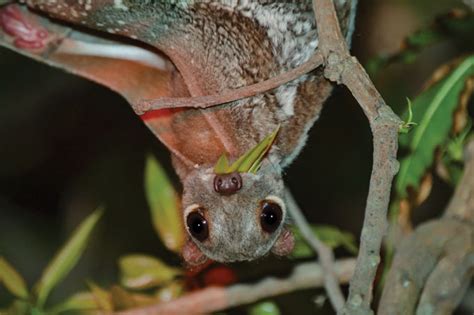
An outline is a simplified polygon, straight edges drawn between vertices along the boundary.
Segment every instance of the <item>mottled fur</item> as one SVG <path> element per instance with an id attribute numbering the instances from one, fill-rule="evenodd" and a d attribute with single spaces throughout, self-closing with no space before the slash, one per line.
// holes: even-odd
<path id="1" fill-rule="evenodd" d="M 262 171 L 257 174 L 245 173 L 241 175 L 245 186 L 238 193 L 224 197 L 213 191 L 214 174 L 212 170 L 201 168 L 194 171 L 184 181 L 184 191 L 183 204 L 187 206 L 194 204 L 204 206 L 206 218 L 210 228 L 210 237 L 209 241 L 198 243 L 198 247 L 210 258 L 219 261 L 253 260 L 266 254 L 271 248 L 283 229 L 283 224 L 273 235 L 261 232 L 259 216 L 260 215 L 259 202 L 254 202 L 273 195 L 282 196 L 284 186 L 278 171 L 274 169 L 270 163 L 266 163 Z"/>
<path id="2" fill-rule="evenodd" d="M 206 256 L 219 261 L 248 260 L 258 258 L 270 250 L 284 229 L 283 225 L 273 234 L 263 233 L 259 223 L 259 202 L 269 196 L 283 197 L 282 169 L 292 162 L 304 145 L 309 129 L 318 117 L 324 102 L 331 92 L 333 86 L 322 78 L 321 71 L 317 70 L 274 90 L 251 98 L 205 110 L 191 109 L 174 112 L 168 120 L 158 119 L 148 122 L 149 126 L 174 154 L 174 164 L 184 186 L 183 208 L 196 204 L 204 208 L 210 227 L 210 239 L 204 242 L 194 241 Z M 110 33 L 122 35 L 145 42 L 162 50 L 177 67 L 191 96 L 219 93 L 265 80 L 297 66 L 308 60 L 318 46 L 316 26 L 310 0 L 294 1 L 245 0 L 198 1 L 90 0 L 72 1 L 28 0 L 27 4 L 55 17 Z M 281 128 L 277 139 L 258 175 L 243 174 L 243 189 L 232 196 L 222 196 L 213 191 L 212 167 L 222 153 L 228 153 L 233 160 L 272 132 L 279 124 Z M 336 6 L 343 30 L 349 40 L 352 27 L 356 0 L 335 0 Z"/>

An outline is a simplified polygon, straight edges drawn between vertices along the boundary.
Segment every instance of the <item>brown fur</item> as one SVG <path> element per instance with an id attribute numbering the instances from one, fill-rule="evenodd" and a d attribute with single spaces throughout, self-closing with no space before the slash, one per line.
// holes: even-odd
<path id="1" fill-rule="evenodd" d="M 284 184 L 282 178 L 282 169 L 292 162 L 305 143 L 308 130 L 319 116 L 324 102 L 331 93 L 332 87 L 318 70 L 280 88 L 251 98 L 203 110 L 197 109 L 162 110 L 143 118 L 150 128 L 172 152 L 174 165 L 183 183 L 183 208 L 198 204 L 208 222 L 210 238 L 202 242 L 191 238 L 183 254 L 192 263 L 203 262 L 203 254 L 217 261 L 251 260 L 263 256 L 272 249 L 276 254 L 286 254 L 291 250 L 292 238 L 285 226 L 287 218 L 284 202 Z M 88 69 L 84 59 L 67 57 L 62 59 L 51 52 L 50 60 L 70 70 L 98 81 L 117 90 L 131 101 L 156 95 L 183 96 L 196 96 L 219 93 L 265 80 L 302 63 L 310 57 L 316 46 L 316 24 L 313 17 L 311 1 L 209 1 L 156 1 L 124 0 L 118 8 L 112 0 L 68 1 L 27 0 L 28 5 L 54 17 L 101 31 L 128 37 L 157 48 L 167 55 L 176 67 L 163 74 L 164 82 L 156 80 L 157 88 L 149 87 L 156 70 L 140 71 L 141 67 L 119 68 L 107 67 L 108 71 L 134 75 L 117 78 L 100 71 L 100 63 Z M 277 139 L 257 174 L 244 173 L 242 189 L 229 196 L 222 196 L 213 190 L 213 166 L 223 153 L 227 153 L 232 161 L 272 132 L 277 126 L 281 126 Z M 283 223 L 272 233 L 265 233 L 260 225 L 261 201 L 271 198 L 281 200 Z M 349 32 L 354 0 L 335 0 L 344 33 Z M 146 85 L 134 87 L 142 77 Z M 138 80 L 129 85 L 125 78 Z"/>

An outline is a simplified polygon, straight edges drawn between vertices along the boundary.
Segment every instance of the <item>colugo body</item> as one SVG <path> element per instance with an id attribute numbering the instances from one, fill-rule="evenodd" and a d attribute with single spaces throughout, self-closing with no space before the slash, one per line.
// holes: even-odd
<path id="1" fill-rule="evenodd" d="M 313 55 L 318 46 L 317 31 L 311 1 L 229 0 L 214 1 L 166 0 L 145 1 L 141 0 L 37 0 L 26 0 L 19 3 L 5 3 L 0 9 L 0 44 L 47 63 L 106 85 L 121 94 L 133 105 L 144 99 L 212 95 L 263 81 L 302 64 Z M 142 118 L 152 131 L 170 150 L 174 167 L 183 184 L 183 218 L 190 238 L 183 250 L 184 259 L 191 264 L 200 264 L 208 258 L 222 262 L 253 260 L 272 251 L 280 256 L 288 253 L 292 246 L 292 237 L 286 225 L 288 219 L 282 172 L 296 157 L 305 143 L 308 131 L 320 114 L 324 102 L 331 92 L 333 86 L 316 70 L 276 89 L 253 97 L 205 109 L 186 108 L 157 110 L 143 114 Z M 258 167 L 252 171 L 237 168 L 229 172 L 216 172 L 216 166 L 225 154 L 229 166 L 270 136 L 274 136 L 258 157 Z M 334 0 L 342 29 L 349 40 L 353 23 L 356 0 Z"/>

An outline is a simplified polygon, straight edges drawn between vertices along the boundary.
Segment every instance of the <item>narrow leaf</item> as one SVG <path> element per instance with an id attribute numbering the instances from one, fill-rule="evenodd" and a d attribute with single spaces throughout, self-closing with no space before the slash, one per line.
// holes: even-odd
<path id="1" fill-rule="evenodd" d="M 63 302 L 57 305 L 46 312 L 48 314 L 58 314 L 62 313 L 67 312 L 81 313 L 86 311 L 99 310 L 99 306 L 94 295 L 90 292 L 80 292 L 73 295 L 67 299 Z"/>
<path id="2" fill-rule="evenodd" d="M 27 299 L 29 294 L 28 295 L 28 290 L 25 282 L 21 275 L 2 257 L 0 257 L 0 284 L 3 284 L 8 290 L 12 294 L 21 299 Z"/>
<path id="3" fill-rule="evenodd" d="M 114 306 L 114 311 L 119 311 L 128 309 L 136 307 L 138 305 L 133 296 L 133 294 L 127 291 L 121 287 L 117 285 L 115 285 L 111 287 L 110 292 L 111 299 Z"/>
<path id="4" fill-rule="evenodd" d="M 4 311 L 0 311 L 0 315 L 32 315 L 34 311 L 31 307 L 27 301 L 17 299 L 13 301 L 13 303 Z"/>
<path id="5" fill-rule="evenodd" d="M 88 285 L 96 303 L 100 309 L 101 310 L 107 312 L 112 312 L 114 309 L 112 301 L 111 294 L 107 291 L 96 284 L 92 282 L 88 282 Z"/>
<path id="6" fill-rule="evenodd" d="M 470 40 L 474 29 L 474 15 L 462 10 L 456 9 L 448 13 L 436 17 L 432 24 L 408 36 L 401 45 L 401 50 L 393 54 L 378 56 L 369 60 L 367 67 L 371 76 L 375 75 L 383 68 L 391 64 L 399 62 L 406 63 L 412 63 L 417 59 L 421 51 L 427 47 L 441 41 L 452 38 L 457 38 L 461 40 Z"/>
<path id="7" fill-rule="evenodd" d="M 145 173 L 145 191 L 152 218 L 153 225 L 161 240 L 167 248 L 175 252 L 180 253 L 185 241 L 185 233 L 182 223 L 179 197 L 166 174 L 154 157 L 150 155 L 147 159 Z"/>
<path id="8" fill-rule="evenodd" d="M 412 104 L 411 100 L 407 98 L 408 110 L 408 117 L 406 121 L 399 127 L 399 132 L 403 134 L 409 133 L 412 128 L 412 127 L 417 125 L 416 122 L 413 122 L 413 117 Z"/>
<path id="9" fill-rule="evenodd" d="M 281 313 L 278 307 L 275 303 L 270 301 L 266 301 L 253 306 L 249 311 L 249 315 L 280 315 Z"/>
<path id="10" fill-rule="evenodd" d="M 247 172 L 256 174 L 261 165 L 261 162 L 267 153 L 270 149 L 276 137 L 279 130 L 279 125 L 276 130 L 268 137 L 268 144 L 266 148 L 260 154 Z"/>
<path id="11" fill-rule="evenodd" d="M 474 55 L 466 59 L 453 71 L 444 78 L 426 90 L 415 99 L 413 103 L 413 119 L 418 122 L 418 126 L 411 133 L 400 136 L 400 144 L 410 150 L 409 155 L 402 159 L 399 173 L 396 179 L 395 186 L 397 192 L 400 198 L 406 198 L 409 186 L 417 189 L 426 171 L 434 163 L 434 158 L 435 150 L 446 141 L 452 128 L 453 120 L 453 113 L 459 105 L 460 95 L 464 89 L 465 83 L 469 77 L 474 75 Z"/>
<path id="12" fill-rule="evenodd" d="M 328 246 L 332 248 L 342 247 L 352 254 L 357 254 L 358 250 L 354 236 L 348 232 L 344 232 L 335 227 L 326 225 L 312 225 L 311 227 L 314 234 L 324 243 Z M 314 256 L 314 252 L 310 246 L 306 243 L 298 228 L 295 225 L 292 229 L 295 239 L 295 246 L 290 256 L 293 258 L 306 258 Z"/>
<path id="13" fill-rule="evenodd" d="M 446 148 L 446 152 L 450 160 L 458 162 L 463 162 L 463 157 L 466 141 L 466 140 L 472 129 L 472 121 L 468 120 L 468 121 L 464 129 L 465 130 L 461 130 L 458 136 L 448 141 Z"/>
<path id="14" fill-rule="evenodd" d="M 259 143 L 254 147 L 248 151 L 231 165 L 228 169 L 227 173 L 239 172 L 242 173 L 250 172 L 255 173 L 259 168 L 262 160 L 265 155 L 270 149 L 278 133 L 280 127 L 278 126 L 275 131 L 266 137 Z"/>
<path id="15" fill-rule="evenodd" d="M 214 170 L 215 174 L 225 174 L 229 168 L 229 162 L 227 157 L 226 154 L 223 154 L 219 159 L 215 166 Z"/>
<path id="16" fill-rule="evenodd" d="M 119 262 L 119 266 L 121 273 L 121 283 L 126 287 L 136 289 L 142 289 L 154 287 L 170 282 L 177 276 L 183 274 L 180 269 L 168 266 L 159 259 L 150 256 L 137 254 L 135 255 L 130 255 L 120 258 Z"/>
<path id="17" fill-rule="evenodd" d="M 97 210 L 90 215 L 78 226 L 70 238 L 60 251 L 56 255 L 44 271 L 39 281 L 35 287 L 35 290 L 37 298 L 37 305 L 42 308 L 50 292 L 60 281 L 64 279 L 71 270 L 76 264 L 80 258 L 86 247 L 92 232 L 102 214 L 103 210 Z"/>

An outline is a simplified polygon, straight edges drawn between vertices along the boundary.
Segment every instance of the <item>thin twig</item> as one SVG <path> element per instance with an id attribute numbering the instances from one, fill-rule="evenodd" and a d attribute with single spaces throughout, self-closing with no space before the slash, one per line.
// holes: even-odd
<path id="1" fill-rule="evenodd" d="M 380 249 L 383 237 L 387 228 L 387 214 L 392 180 L 398 170 L 398 163 L 396 159 L 398 144 L 398 132 L 401 121 L 385 103 L 383 99 L 374 86 L 366 72 L 356 58 L 351 56 L 339 26 L 335 8 L 332 0 L 313 0 L 313 6 L 318 27 L 319 48 L 325 59 L 325 69 L 324 74 L 327 79 L 347 86 L 363 110 L 369 121 L 373 136 L 373 165 L 361 238 L 360 247 L 355 274 L 350 284 L 349 297 L 342 314 L 371 314 L 372 287 L 378 265 L 380 261 Z"/>
<path id="2" fill-rule="evenodd" d="M 319 240 L 312 230 L 304 215 L 295 200 L 288 187 L 286 190 L 286 199 L 288 210 L 296 225 L 300 230 L 304 238 L 318 255 L 320 262 L 325 274 L 324 285 L 333 308 L 337 311 L 341 311 L 344 305 L 345 300 L 339 285 L 334 267 L 334 256 L 332 250 Z"/>
<path id="3" fill-rule="evenodd" d="M 323 59 L 319 53 L 315 53 L 308 61 L 297 67 L 267 80 L 233 90 L 230 90 L 221 94 L 193 97 L 184 97 L 180 98 L 172 97 L 165 97 L 152 100 L 143 100 L 131 106 L 135 112 L 140 115 L 149 111 L 170 108 L 178 108 L 182 107 L 195 108 L 207 108 L 231 102 L 250 97 L 269 91 L 296 79 L 322 65 Z"/>
<path id="4" fill-rule="evenodd" d="M 285 279 L 278 279 L 273 277 L 269 277 L 262 280 L 255 284 L 237 284 L 226 288 L 222 287 L 210 287 L 196 292 L 190 293 L 180 298 L 167 302 L 147 307 L 139 308 L 117 313 L 117 315 L 178 315 L 185 314 L 189 315 L 209 313 L 240 305 L 251 303 L 261 299 L 292 292 L 298 290 L 320 287 L 322 286 L 326 278 L 324 269 L 318 263 L 304 263 L 295 267 L 291 275 Z M 334 267 L 338 280 L 342 283 L 347 283 L 351 277 L 354 269 L 355 263 L 354 259 L 339 260 L 335 262 Z"/>

